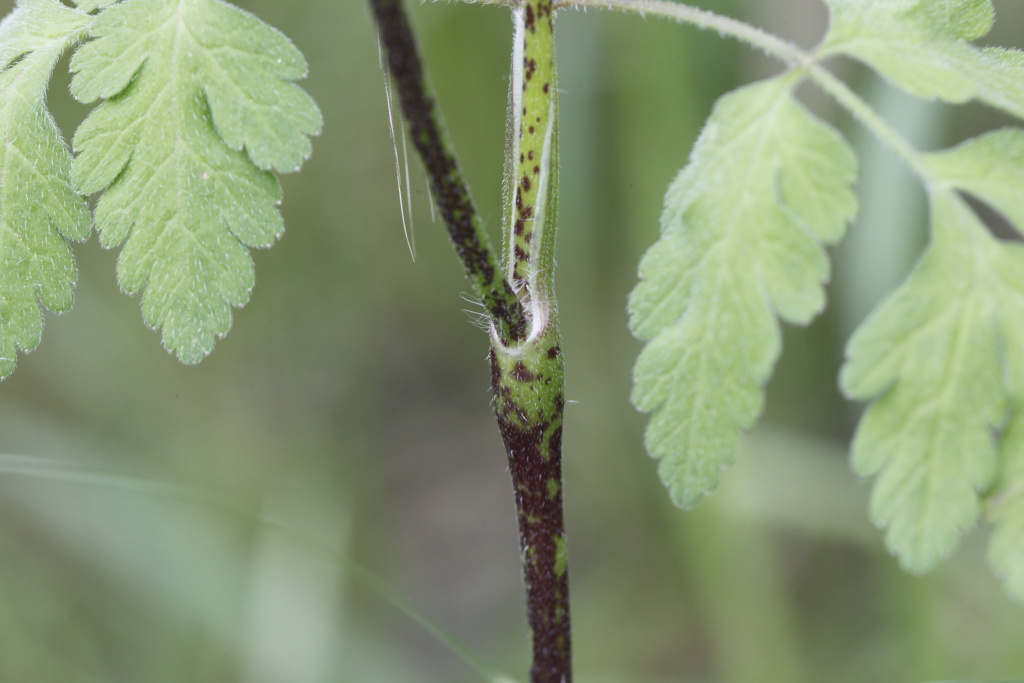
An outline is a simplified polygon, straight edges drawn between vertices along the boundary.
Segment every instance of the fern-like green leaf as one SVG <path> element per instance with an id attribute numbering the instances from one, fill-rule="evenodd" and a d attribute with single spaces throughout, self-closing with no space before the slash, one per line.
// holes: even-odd
<path id="1" fill-rule="evenodd" d="M 17 350 L 30 351 L 38 345 L 42 329 L 41 305 L 53 311 L 65 311 L 72 305 L 76 268 L 66 239 L 86 239 L 92 226 L 86 203 L 69 188 L 71 156 L 60 133 L 46 109 L 45 96 L 51 72 L 62 53 L 78 38 L 90 18 L 51 0 L 20 0 L 15 10 L 0 25 L 0 380 L 15 369 Z"/>
<path id="2" fill-rule="evenodd" d="M 1024 119 L 1024 54 L 1017 50 L 994 47 L 977 47 L 970 42 L 988 33 L 995 16 L 990 0 L 827 0 L 831 13 L 830 29 L 820 51 L 821 56 L 843 53 L 861 60 L 880 72 L 898 86 L 917 96 L 959 103 L 979 99 Z"/>
<path id="3" fill-rule="evenodd" d="M 848 146 L 836 132 L 803 109 L 792 97 L 793 78 L 783 77 L 743 88 L 719 100 L 686 168 L 676 177 L 667 194 L 661 237 L 640 263 L 641 281 L 630 297 L 631 327 L 636 336 L 649 341 L 636 364 L 633 400 L 639 409 L 654 412 L 646 433 L 647 451 L 660 460 L 659 473 L 678 506 L 691 507 L 716 487 L 720 470 L 734 460 L 741 430 L 750 427 L 761 410 L 764 388 L 781 346 L 776 313 L 790 322 L 806 323 L 822 309 L 829 262 L 821 244 L 837 242 L 857 207 L 850 186 L 856 174 L 856 161 Z"/>
<path id="4" fill-rule="evenodd" d="M 876 477 L 870 510 L 875 523 L 887 527 L 887 544 L 908 571 L 925 572 L 952 550 L 961 532 L 977 524 L 982 495 L 994 485 L 1000 470 L 996 433 L 1014 413 L 1014 393 L 1022 393 L 1020 342 L 1024 324 L 1024 247 L 995 240 L 960 196 L 947 188 L 932 191 L 932 242 L 906 283 L 873 314 L 851 340 L 841 378 L 842 389 L 853 399 L 875 399 L 860 423 L 853 447 L 853 464 L 859 475 Z"/>
<path id="5" fill-rule="evenodd" d="M 1024 342 L 1024 259 L 1017 244 L 1000 248 L 1001 256 L 996 262 L 998 278 L 1004 285 L 993 292 L 1000 319 L 1002 376 L 1009 408 L 1007 422 L 999 440 L 1000 474 L 990 501 L 990 520 L 994 526 L 989 552 L 990 561 L 997 574 L 1003 576 L 1011 593 L 1024 602 Z M 947 151 L 928 155 L 924 158 L 927 169 L 936 177 L 936 182 L 974 195 L 1002 213 L 1017 230 L 1024 233 L 1024 200 L 1019 189 L 1024 185 L 1024 130 L 1005 129 L 983 135 Z"/>
<path id="6" fill-rule="evenodd" d="M 105 98 L 75 133 L 74 146 L 79 153 L 71 170 L 74 187 L 85 195 L 105 190 L 94 215 L 102 245 L 109 247 L 126 242 L 118 262 L 119 283 L 128 293 L 144 289 L 142 308 L 146 324 L 163 330 L 163 343 L 185 363 L 199 362 L 231 325 L 231 308 L 246 304 L 254 281 L 252 260 L 246 248 L 271 245 L 284 229 L 279 213 L 280 187 L 270 170 L 296 171 L 310 151 L 309 136 L 319 131 L 321 115 L 308 95 L 292 82 L 306 73 L 304 58 L 286 38 L 251 15 L 219 0 L 133 0 L 108 7 L 97 16 L 89 30 L 93 40 L 83 45 L 72 58 L 72 94 L 83 103 Z"/>

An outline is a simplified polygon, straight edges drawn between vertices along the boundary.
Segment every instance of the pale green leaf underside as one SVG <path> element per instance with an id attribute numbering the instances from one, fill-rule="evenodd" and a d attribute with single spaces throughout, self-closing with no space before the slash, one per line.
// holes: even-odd
<path id="1" fill-rule="evenodd" d="M 1024 185 L 1024 131 L 1017 129 L 1002 129 L 969 140 L 950 150 L 925 156 L 924 160 L 928 169 L 941 182 L 969 193 L 984 201 L 1000 212 L 1024 235 L 1024 193 L 1020 192 Z"/>
<path id="2" fill-rule="evenodd" d="M 908 280 L 871 316 L 851 340 L 841 378 L 842 389 L 853 399 L 875 399 L 862 420 L 853 444 L 853 466 L 862 476 L 876 476 L 870 511 L 876 524 L 887 527 L 886 542 L 908 571 L 925 572 L 952 550 L 962 531 L 976 525 L 981 509 L 981 495 L 993 487 L 1000 468 L 996 432 L 1005 428 L 1020 429 L 1015 392 L 1022 392 L 1020 341 L 1024 332 L 1024 246 L 995 241 L 961 197 L 951 190 L 935 190 L 932 195 L 932 243 Z M 1017 366 L 1016 379 L 1007 371 Z"/>
<path id="3" fill-rule="evenodd" d="M 40 304 L 53 311 L 66 311 L 72 305 L 76 268 L 66 239 L 85 240 L 92 224 L 84 199 L 73 193 L 69 184 L 71 155 L 45 106 L 45 94 L 52 68 L 62 53 L 78 37 L 89 18 L 67 8 L 54 0 L 22 0 L 0 27 L 0 211 L 0 380 L 14 371 L 17 350 L 30 351 L 39 343 L 43 322 Z"/>
<path id="4" fill-rule="evenodd" d="M 83 12 L 92 12 L 97 9 L 103 8 L 113 4 L 120 0 L 74 0 L 74 3 L 79 10 Z"/>
<path id="5" fill-rule="evenodd" d="M 1020 51 L 994 47 L 978 47 L 968 42 L 987 34 L 992 24 L 994 13 L 989 0 L 826 0 L 831 12 L 830 29 L 820 52 L 822 56 L 843 53 L 864 61 L 900 87 L 917 96 L 959 103 L 974 99 L 979 99 L 1024 119 L 1024 55 Z"/>
<path id="6" fill-rule="evenodd" d="M 1009 369 L 1007 382 L 1013 382 L 1014 392 L 1011 398 L 1014 418 L 1002 435 L 1000 446 L 1003 475 L 990 504 L 992 510 L 989 520 L 994 527 L 989 546 L 989 561 L 996 573 L 1003 578 L 1010 592 L 1020 601 L 1024 601 L 1024 418 L 1019 417 L 1024 410 L 1024 353 L 1018 340 L 1024 338 L 1024 321 L 1018 309 L 1017 327 L 1006 334 L 1015 334 L 1018 341 L 1007 363 Z"/>
<path id="7" fill-rule="evenodd" d="M 1004 269 L 997 275 L 1010 286 L 998 287 L 993 294 L 999 313 L 999 328 L 1002 332 L 1000 351 L 1009 419 L 999 439 L 999 461 L 1002 471 L 990 499 L 990 521 L 994 527 L 989 549 L 990 561 L 997 574 L 1004 578 L 1011 593 L 1024 602 L 1024 281 L 1024 256 L 1000 258 L 996 263 Z M 938 181 L 974 195 L 1002 213 L 1018 231 L 1024 232 L 1024 201 L 1020 189 L 1024 184 L 1024 130 L 1005 129 L 983 135 L 947 151 L 925 156 L 926 166 Z M 1019 253 L 1020 246 L 1003 247 L 1010 254 Z"/>
<path id="8" fill-rule="evenodd" d="M 107 7 L 96 19 L 89 32 L 94 39 L 81 47 L 72 58 L 72 94 L 84 103 L 106 98 L 77 130 L 73 143 L 79 153 L 72 168 L 72 182 L 80 193 L 105 191 L 96 208 L 95 219 L 102 245 L 111 247 L 126 241 L 118 263 L 119 282 L 128 293 L 144 289 L 142 308 L 146 324 L 163 330 L 163 343 L 185 363 L 199 362 L 231 325 L 231 308 L 245 305 L 254 282 L 253 263 L 246 247 L 269 247 L 284 228 L 276 206 L 280 200 L 279 184 L 269 170 L 295 171 L 310 152 L 309 136 L 320 129 L 320 114 L 307 94 L 290 81 L 304 76 L 306 62 L 286 38 L 251 15 L 218 0 L 135 0 Z"/>
<path id="9" fill-rule="evenodd" d="M 856 172 L 856 161 L 846 143 L 830 128 L 807 113 L 792 97 L 793 80 L 782 78 L 748 86 L 720 99 L 686 167 L 667 191 L 661 238 L 643 258 L 640 269 L 641 281 L 630 297 L 631 327 L 636 336 L 649 341 L 636 363 L 633 400 L 639 409 L 653 413 L 645 436 L 650 455 L 660 459 L 659 473 L 676 503 L 687 508 L 716 487 L 720 470 L 734 460 L 741 430 L 751 426 L 762 408 L 763 390 L 779 351 L 780 335 L 776 314 L 791 322 L 805 323 L 822 309 L 829 264 L 822 245 L 838 241 L 857 206 L 850 187 Z"/>

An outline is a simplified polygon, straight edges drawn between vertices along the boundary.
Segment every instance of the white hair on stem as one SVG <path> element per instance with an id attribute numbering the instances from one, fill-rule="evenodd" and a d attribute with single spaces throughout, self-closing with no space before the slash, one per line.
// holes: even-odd
<path id="1" fill-rule="evenodd" d="M 412 200 L 406 132 L 403 126 L 399 126 L 401 136 L 402 156 L 399 156 L 390 74 L 384 63 L 383 49 L 378 37 L 378 46 L 384 78 L 389 124 L 389 130 L 393 148 L 400 211 L 404 236 L 412 259 L 415 263 L 416 255 L 411 198 Z M 405 182 L 403 191 L 403 175 Z"/>

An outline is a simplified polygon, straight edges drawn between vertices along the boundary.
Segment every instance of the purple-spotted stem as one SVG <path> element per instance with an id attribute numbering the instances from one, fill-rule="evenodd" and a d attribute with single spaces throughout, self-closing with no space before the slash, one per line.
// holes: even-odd
<path id="1" fill-rule="evenodd" d="M 553 12 L 550 0 L 524 0 L 513 8 L 514 34 L 505 165 L 505 273 L 524 308 L 528 331 L 524 340 L 510 343 L 492 330 L 490 359 L 495 412 L 509 460 L 516 502 L 533 653 L 532 683 L 558 683 L 571 681 L 571 639 L 567 555 L 562 496 L 561 449 L 564 402 L 564 372 L 553 286 L 554 244 L 557 213 L 557 88 L 553 46 Z"/>
<path id="2" fill-rule="evenodd" d="M 387 63 L 413 143 L 424 164 L 438 208 L 474 291 L 487 309 L 491 325 L 490 366 L 495 414 L 508 457 L 516 502 L 533 653 L 531 683 L 566 683 L 571 681 L 571 646 L 568 579 L 561 476 L 561 442 L 564 401 L 564 375 L 553 290 L 554 236 L 557 200 L 557 129 L 552 6 L 550 0 L 525 0 L 511 4 L 515 27 L 506 155 L 505 246 L 504 265 L 499 267 L 443 132 L 401 0 L 370 0 Z"/>

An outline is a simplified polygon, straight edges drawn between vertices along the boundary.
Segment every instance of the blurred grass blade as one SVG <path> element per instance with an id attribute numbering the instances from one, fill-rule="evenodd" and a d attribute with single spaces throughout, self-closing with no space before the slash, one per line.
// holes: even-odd
<path id="1" fill-rule="evenodd" d="M 308 552 L 340 567 L 354 580 L 421 627 L 488 683 L 515 683 L 515 679 L 503 674 L 486 662 L 459 639 L 427 616 L 396 588 L 373 572 L 319 540 L 290 525 L 277 520 L 254 514 L 227 498 L 214 492 L 198 488 L 110 471 L 101 467 L 68 463 L 40 457 L 0 453 L 0 475 L 29 477 L 118 489 L 189 504 L 253 524 L 260 529 L 275 533 L 302 546 Z"/>

